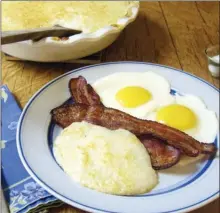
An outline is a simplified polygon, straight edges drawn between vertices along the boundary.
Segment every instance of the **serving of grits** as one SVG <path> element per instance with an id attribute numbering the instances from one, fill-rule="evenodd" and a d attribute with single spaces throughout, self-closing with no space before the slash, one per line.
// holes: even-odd
<path id="1" fill-rule="evenodd" d="M 152 168 L 150 158 L 145 148 L 135 135 L 126 130 L 121 129 L 117 130 L 111 130 L 85 122 L 76 122 L 65 128 L 57 138 L 54 145 L 54 154 L 58 162 L 66 173 L 77 182 L 81 183 L 82 185 L 101 192 L 119 195 L 129 195 L 142 194 L 147 192 L 154 188 L 158 182 L 158 178 L 154 169 Z"/>

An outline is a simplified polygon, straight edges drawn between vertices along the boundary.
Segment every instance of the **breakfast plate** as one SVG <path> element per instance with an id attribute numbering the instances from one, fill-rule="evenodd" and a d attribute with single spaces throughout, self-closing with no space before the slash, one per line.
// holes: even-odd
<path id="1" fill-rule="evenodd" d="M 187 212 L 205 205 L 210 202 L 219 197 L 219 158 L 218 154 L 203 161 L 187 165 L 182 167 L 177 165 L 170 168 L 158 171 L 159 183 L 153 190 L 145 194 L 132 195 L 128 196 L 121 196 L 103 193 L 84 187 L 71 179 L 62 169 L 54 157 L 53 148 L 55 139 L 61 130 L 51 119 L 51 110 L 67 101 L 70 97 L 68 86 L 69 80 L 76 77 L 81 76 L 85 77 L 89 83 L 93 83 L 99 79 L 112 74 L 121 72 L 132 73 L 142 73 L 150 71 L 163 77 L 169 81 L 172 89 L 171 92 L 173 96 L 178 95 L 191 94 L 201 98 L 204 102 L 209 110 L 215 112 L 219 120 L 219 90 L 207 82 L 197 77 L 185 72 L 172 68 L 160 65 L 140 62 L 113 62 L 85 67 L 65 73 L 47 84 L 36 93 L 30 100 L 25 107 L 18 123 L 17 138 L 17 145 L 20 158 L 26 169 L 35 180 L 50 193 L 64 202 L 76 207 L 90 212 L 105 213 L 156 213 Z M 219 132 L 213 141 L 219 150 Z"/>

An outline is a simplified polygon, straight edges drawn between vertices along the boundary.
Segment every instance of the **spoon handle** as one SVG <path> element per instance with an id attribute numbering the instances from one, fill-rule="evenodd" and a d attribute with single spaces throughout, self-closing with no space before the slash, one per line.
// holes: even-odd
<path id="1" fill-rule="evenodd" d="M 12 43 L 28 40 L 38 40 L 47 37 L 65 37 L 81 33 L 81 31 L 76 30 L 68 28 L 58 27 L 55 27 L 51 28 L 43 28 L 27 30 L 11 31 L 3 31 L 1 34 L 1 43 L 2 45 Z"/>

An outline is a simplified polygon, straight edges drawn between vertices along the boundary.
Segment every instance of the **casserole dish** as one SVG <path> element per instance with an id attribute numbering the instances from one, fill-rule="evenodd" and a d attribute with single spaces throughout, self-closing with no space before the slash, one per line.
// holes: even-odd
<path id="1" fill-rule="evenodd" d="M 93 32 L 85 32 L 66 38 L 62 39 L 58 38 L 48 37 L 37 42 L 34 42 L 30 40 L 11 44 L 2 45 L 2 51 L 7 54 L 11 56 L 19 58 L 25 60 L 41 62 L 54 62 L 65 61 L 73 59 L 78 59 L 95 53 L 102 50 L 114 42 L 126 26 L 133 21 L 134 21 L 138 13 L 139 7 L 139 2 L 130 2 L 131 6 L 128 9 L 127 14 L 123 17 L 118 19 L 117 23 L 107 26 L 103 27 Z"/>

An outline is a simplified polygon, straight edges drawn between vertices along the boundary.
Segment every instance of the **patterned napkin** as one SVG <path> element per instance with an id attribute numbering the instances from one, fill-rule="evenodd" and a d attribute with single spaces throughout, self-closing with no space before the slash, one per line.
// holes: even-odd
<path id="1" fill-rule="evenodd" d="M 58 200 L 47 192 L 34 181 L 26 171 L 22 164 L 20 160 L 17 152 L 16 141 L 16 131 L 17 123 L 21 113 L 21 110 L 6 85 L 2 85 L 1 88 L 1 110 L 2 115 L 1 124 L 1 139 L 0 143 L 1 153 L 1 170 L 2 174 L 1 179 L 1 184 L 4 196 L 9 208 L 11 213 L 22 213 L 29 212 L 33 213 L 40 212 L 46 212 L 46 209 L 58 206 L 62 204 L 62 202 Z"/>

